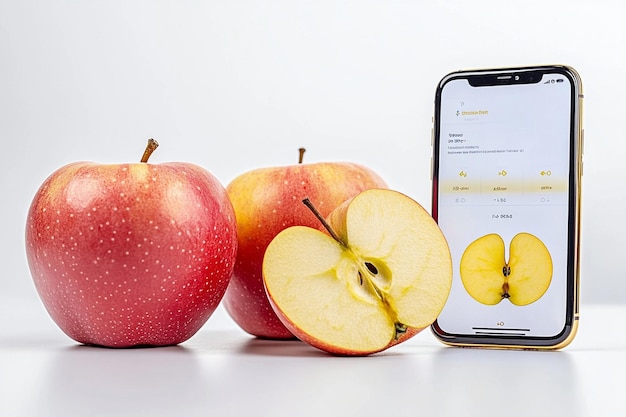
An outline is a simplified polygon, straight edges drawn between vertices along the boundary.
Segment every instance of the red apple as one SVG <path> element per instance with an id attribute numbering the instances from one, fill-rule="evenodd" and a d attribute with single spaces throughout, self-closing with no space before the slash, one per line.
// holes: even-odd
<path id="1" fill-rule="evenodd" d="M 320 228 L 319 220 L 301 203 L 307 196 L 323 216 L 327 216 L 336 207 L 365 190 L 375 188 L 387 188 L 385 182 L 372 170 L 353 163 L 328 163 L 300 164 L 296 165 L 259 169 L 247 172 L 234 179 L 226 188 L 234 207 L 237 220 L 239 246 L 234 272 L 224 298 L 225 309 L 239 326 L 247 332 L 258 337 L 276 339 L 295 338 L 279 319 L 271 307 L 263 285 L 262 270 L 263 256 L 268 245 L 277 234 L 288 227 L 298 225 Z M 300 149 L 300 163 L 305 149 Z"/>
<path id="2" fill-rule="evenodd" d="M 174 345 L 187 340 L 205 323 L 221 301 L 233 270 L 237 247 L 236 224 L 234 212 L 226 191 L 216 178 L 201 167 L 188 163 L 147 164 L 147 159 L 157 143 L 151 139 L 141 163 L 104 165 L 88 162 L 72 163 L 57 170 L 43 184 L 36 194 L 29 210 L 26 227 L 26 251 L 33 280 L 44 305 L 53 319 L 66 334 L 80 343 L 113 347 Z"/>

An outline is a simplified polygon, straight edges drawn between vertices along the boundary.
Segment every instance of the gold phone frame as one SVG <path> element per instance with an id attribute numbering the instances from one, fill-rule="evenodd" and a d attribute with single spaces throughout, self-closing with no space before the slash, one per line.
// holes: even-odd
<path id="1" fill-rule="evenodd" d="M 536 350 L 556 350 L 564 348 L 571 343 L 577 332 L 579 323 L 580 295 L 580 244 L 581 222 L 581 203 L 584 143 L 583 112 L 583 90 L 581 77 L 574 68 L 564 65 L 544 65 L 540 66 L 481 69 L 456 71 L 448 74 L 439 81 L 436 93 L 432 135 L 433 158 L 431 162 L 432 196 L 432 213 L 437 221 L 437 211 L 438 181 L 437 177 L 439 142 L 439 109 L 441 102 L 441 91 L 446 82 L 454 77 L 478 75 L 501 75 L 532 71 L 554 71 L 567 75 L 573 85 L 572 104 L 572 132 L 575 136 L 572 142 L 574 146 L 571 157 L 575 159 L 572 165 L 575 171 L 572 176 L 574 183 L 569 190 L 575 194 L 569 197 L 569 210 L 572 215 L 569 221 L 573 223 L 573 232 L 570 236 L 572 241 L 568 242 L 568 252 L 574 265 L 568 265 L 567 309 L 565 323 L 562 332 L 552 337 L 521 337 L 513 338 L 505 336 L 480 336 L 465 334 L 449 334 L 441 329 L 436 320 L 431 326 L 431 331 L 444 344 L 457 347 Z"/>

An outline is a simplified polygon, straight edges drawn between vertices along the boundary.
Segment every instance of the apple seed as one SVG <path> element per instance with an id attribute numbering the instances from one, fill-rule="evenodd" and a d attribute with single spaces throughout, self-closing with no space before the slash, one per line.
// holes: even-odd
<path id="1" fill-rule="evenodd" d="M 374 275 L 377 275 L 379 271 L 378 270 L 373 264 L 369 262 L 365 262 L 365 265 L 370 272 Z"/>

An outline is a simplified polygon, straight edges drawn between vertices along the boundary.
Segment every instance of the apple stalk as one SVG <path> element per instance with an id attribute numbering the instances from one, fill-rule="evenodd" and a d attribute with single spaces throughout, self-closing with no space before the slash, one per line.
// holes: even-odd
<path id="1" fill-rule="evenodd" d="M 308 197 L 301 201 L 316 217 L 334 240 L 335 240 L 346 250 L 350 251 L 356 260 L 358 268 L 358 277 L 360 286 L 364 287 L 376 296 L 382 303 L 394 322 L 395 328 L 394 340 L 400 338 L 403 334 L 407 332 L 407 326 L 397 320 L 397 313 L 389 301 L 384 290 L 378 287 L 374 280 L 379 274 L 379 270 L 372 262 L 364 261 L 356 254 L 349 247 L 337 234 L 325 218 L 321 214 L 313 204 Z"/>
<path id="2" fill-rule="evenodd" d="M 142 163 L 147 163 L 149 158 L 159 145 L 157 141 L 155 139 L 151 138 L 150 138 L 145 149 L 142 157 L 140 161 Z"/>

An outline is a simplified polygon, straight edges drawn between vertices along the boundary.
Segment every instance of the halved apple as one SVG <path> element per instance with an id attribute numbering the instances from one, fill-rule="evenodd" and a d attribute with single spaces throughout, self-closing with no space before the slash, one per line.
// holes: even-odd
<path id="1" fill-rule="evenodd" d="M 329 216 L 327 222 L 316 214 L 331 236 L 322 231 L 298 225 L 284 230 L 275 237 L 266 250 L 263 265 L 264 282 L 270 303 L 285 326 L 300 339 L 327 352 L 346 355 L 366 355 L 384 350 L 411 337 L 432 323 L 442 310 L 450 291 L 452 276 L 451 256 L 447 243 L 437 224 L 423 207 L 409 197 L 396 191 L 377 189 L 363 192 L 335 209 Z"/>
<path id="2" fill-rule="evenodd" d="M 549 251 L 540 239 L 530 233 L 519 233 L 513 237 L 510 244 L 509 263 L 505 259 L 505 245 L 503 240 L 498 234 L 488 234 L 472 242 L 463 253 L 460 264 L 460 273 L 462 282 L 469 295 L 481 304 L 494 305 L 506 298 L 512 303 L 519 306 L 531 304 L 541 298 L 550 286 L 553 269 L 552 261 Z"/>

